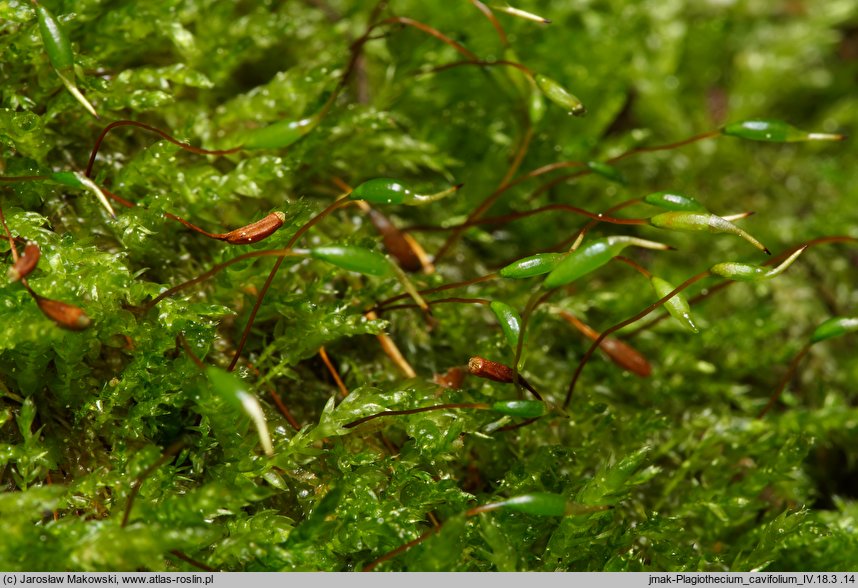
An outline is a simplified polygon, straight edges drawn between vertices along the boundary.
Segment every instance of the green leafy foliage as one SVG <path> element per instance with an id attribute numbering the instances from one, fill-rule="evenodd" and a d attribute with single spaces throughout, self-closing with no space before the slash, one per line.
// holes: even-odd
<path id="1" fill-rule="evenodd" d="M 215 0 L 116 3 L 0 1 L 0 204 L 13 237 L 38 242 L 42 256 L 26 283 L 0 283 L 0 568 L 7 570 L 360 570 L 466 571 L 843 570 L 854 568 L 858 429 L 855 317 L 858 174 L 854 141 L 838 141 L 858 124 L 855 81 L 858 9 L 852 1 L 705 3 L 683 0 L 515 3 L 552 21 L 550 26 L 498 12 L 508 43 L 473 4 L 396 0 L 375 14 L 375 2 L 234 2 Z M 632 325 L 612 335 L 632 344 L 654 366 L 650 378 L 635 378 L 595 353 L 566 408 L 567 383 L 590 343 L 557 315 L 567 311 L 603 332 L 709 267 L 712 274 L 651 317 L 679 319 Z M 364 207 L 377 205 L 434 259 L 434 267 L 403 279 L 386 244 Z M 520 396 L 514 385 L 461 375 L 475 355 L 517 366 L 545 403 Z M 263 241 L 237 246 L 203 237 L 165 214 L 221 234 L 264 218 L 282 210 L 283 226 Z M 101 143 L 88 184 L 83 170 L 103 125 L 124 118 L 153 125 L 194 148 L 233 152 L 203 156 L 137 127 L 115 127 Z M 92 321 L 84 330 L 63 329 L 40 310 L 37 296 L 79 307 Z M 755 418 L 800 348 L 808 356 L 765 419 Z M 547 207 L 560 203 L 633 220 L 620 228 Z M 405 413 L 344 427 L 377 412 L 471 403 L 483 408 Z M 728 230 L 772 248 L 772 264 L 739 240 L 702 233 Z M 432 313 L 397 297 L 462 281 L 461 289 L 424 292 Z M 707 211 L 756 211 L 739 227 Z M 621 252 L 654 276 L 652 284 L 614 259 Z M 655 215 L 688 232 L 658 231 L 642 220 Z M 2 233 L 0 261 L 12 265 L 11 245 Z M 662 240 L 678 251 L 630 247 Z M 424 540 L 382 562 L 378 559 L 423 535 Z M 352 200 L 334 201 L 363 184 Z"/>

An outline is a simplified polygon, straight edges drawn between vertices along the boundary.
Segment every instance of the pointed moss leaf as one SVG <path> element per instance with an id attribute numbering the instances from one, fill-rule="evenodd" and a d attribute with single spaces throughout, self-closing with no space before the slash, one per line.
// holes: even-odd
<path id="1" fill-rule="evenodd" d="M 533 418 L 546 415 L 546 406 L 544 402 L 533 400 L 516 400 L 512 401 L 502 401 L 496 402 L 491 405 L 491 410 L 501 414 L 525 418 Z"/>
<path id="2" fill-rule="evenodd" d="M 542 74 L 536 74 L 534 79 L 538 87 L 548 99 L 566 110 L 571 114 L 575 116 L 584 116 L 586 113 L 586 109 L 580 99 L 570 93 L 556 81 Z"/>
<path id="3" fill-rule="evenodd" d="M 771 142 L 832 141 L 844 140 L 843 135 L 835 134 L 807 132 L 800 130 L 785 122 L 776 120 L 749 120 L 728 125 L 721 130 L 723 134 L 749 140 Z"/>
<path id="4" fill-rule="evenodd" d="M 309 251 L 311 256 L 348 270 L 363 274 L 381 277 L 389 276 L 394 272 L 390 262 L 382 253 L 361 247 L 344 245 L 342 246 L 329 246 L 313 248 Z"/>
<path id="5" fill-rule="evenodd" d="M 708 213 L 707 209 L 695 199 L 691 197 L 675 193 L 665 192 L 656 192 L 644 196 L 643 201 L 649 204 L 671 211 L 679 211 Z"/>
<path id="6" fill-rule="evenodd" d="M 797 259 L 806 248 L 806 246 L 801 248 L 792 254 L 778 266 L 774 268 L 735 262 L 727 262 L 717 264 L 711 267 L 709 271 L 713 274 L 737 281 L 757 281 L 770 279 L 775 277 L 784 271 Z"/>
<path id="7" fill-rule="evenodd" d="M 249 416 L 255 427 L 264 450 L 267 455 L 273 455 L 273 445 L 268 430 L 267 425 L 263 411 L 257 399 L 247 390 L 243 381 L 233 374 L 215 367 L 207 367 L 206 373 L 213 390 L 225 401 L 236 409 L 240 410 Z"/>
<path id="8" fill-rule="evenodd" d="M 660 243 L 624 236 L 614 236 L 606 238 L 595 240 L 566 255 L 552 272 L 546 278 L 544 284 L 546 288 L 554 288 L 568 284 L 606 264 L 614 257 L 627 247 L 633 245 L 646 248 L 657 249 L 668 249 L 666 245 Z"/>
<path id="9" fill-rule="evenodd" d="M 820 324 L 814 331 L 810 339 L 811 343 L 815 343 L 835 337 L 841 336 L 848 333 L 858 332 L 858 317 L 835 317 L 827 320 Z"/>
<path id="10" fill-rule="evenodd" d="M 317 114 L 300 120 L 289 120 L 279 121 L 253 131 L 247 134 L 242 146 L 247 149 L 272 149 L 285 148 L 295 143 L 316 128 L 322 118 Z"/>
<path id="11" fill-rule="evenodd" d="M 510 264 L 498 271 L 499 275 L 505 278 L 516 279 L 522 279 L 542 275 L 551 272 L 563 258 L 565 254 L 555 253 L 543 253 L 523 258 Z"/>
<path id="12" fill-rule="evenodd" d="M 507 342 L 513 350 L 517 349 L 518 343 L 521 333 L 521 318 L 519 314 L 515 309 L 503 302 L 499 301 L 492 301 L 489 306 L 498 320 Z"/>
<path id="13" fill-rule="evenodd" d="M 561 517 L 567 515 L 567 501 L 562 495 L 544 492 L 538 492 L 517 496 L 497 503 L 498 507 L 523 513 L 538 516 Z"/>
<path id="14" fill-rule="evenodd" d="M 699 330 L 692 320 L 690 305 L 681 291 L 668 300 L 664 305 L 670 315 L 686 328 L 695 333 L 699 333 Z M 664 280 L 656 276 L 652 276 L 650 281 L 658 297 L 662 298 L 674 290 L 675 286 Z"/>
<path id="15" fill-rule="evenodd" d="M 356 187 L 349 196 L 353 199 L 362 200 L 376 204 L 400 204 L 413 195 L 412 191 L 396 180 L 388 178 L 376 178 L 364 182 Z"/>
<path id="16" fill-rule="evenodd" d="M 721 217 L 709 213 L 699 212 L 671 211 L 652 216 L 649 220 L 652 225 L 663 229 L 690 232 L 704 232 L 733 234 L 742 238 L 764 252 L 769 253 L 768 249 L 756 239 L 745 231 Z"/>
<path id="17" fill-rule="evenodd" d="M 587 162 L 587 167 L 593 172 L 614 182 L 621 184 L 626 184 L 627 181 L 623 174 L 614 166 L 601 162 L 595 161 Z"/>
<path id="18" fill-rule="evenodd" d="M 327 527 L 332 524 L 326 520 L 335 513 L 343 498 L 344 490 L 343 486 L 337 486 L 330 489 L 316 505 L 306 519 L 289 535 L 288 540 L 289 544 L 293 544 L 308 540 L 318 535 Z"/>

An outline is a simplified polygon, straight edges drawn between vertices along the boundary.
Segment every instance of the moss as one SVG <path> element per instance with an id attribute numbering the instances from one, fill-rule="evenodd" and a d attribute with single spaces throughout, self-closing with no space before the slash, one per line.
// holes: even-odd
<path id="1" fill-rule="evenodd" d="M 42 257 L 28 284 L 38 295 L 80 306 L 93 321 L 85 331 L 67 331 L 45 317 L 20 283 L 0 284 L 0 513 L 6 538 L 0 544 L 0 567 L 9 570 L 192 570 L 199 564 L 222 570 L 357 570 L 426 533 L 426 541 L 378 565 L 378 570 L 845 570 L 855 566 L 855 334 L 813 345 L 770 414 L 757 419 L 792 359 L 826 318 L 855 315 L 856 167 L 854 142 L 777 144 L 717 136 L 669 149 L 616 157 L 638 147 L 668 144 L 745 119 L 779 119 L 811 131 L 848 134 L 858 121 L 854 95 L 856 9 L 850 1 L 706 5 L 687 0 L 521 3 L 553 21 L 545 26 L 497 12 L 513 49 L 505 51 L 492 24 L 468 2 L 447 6 L 399 0 L 377 15 L 371 2 L 256 3 L 213 0 L 120 3 L 44 1 L 71 39 L 78 86 L 103 118 L 97 122 L 65 89 L 45 53 L 32 5 L 14 0 L 0 4 L 0 171 L 7 178 L 83 169 L 103 124 L 120 118 L 145 122 L 204 149 L 228 149 L 265 126 L 322 114 L 319 125 L 284 149 L 243 150 L 219 156 L 196 155 L 139 128 L 116 128 L 105 138 L 93 168 L 93 181 L 137 205 L 110 216 L 90 191 L 48 181 L 2 182 L 0 203 L 13 235 L 38 242 Z M 573 372 L 591 343 L 558 315 L 565 310 L 601 332 L 658 300 L 648 283 L 629 266 L 611 261 L 557 292 L 533 313 L 523 312 L 542 279 L 495 279 L 427 296 L 483 299 L 433 304 L 431 317 L 412 309 L 368 310 L 405 290 L 397 276 L 364 276 L 300 255 L 285 258 L 250 328 L 235 374 L 261 403 L 274 443 L 274 457 L 265 457 L 248 414 L 218 396 L 193 358 L 227 369 L 273 262 L 270 256 L 247 258 L 147 309 L 159 293 L 247 252 L 292 247 L 291 238 L 344 189 L 376 177 L 393 178 L 428 194 L 464 182 L 461 191 L 428 205 L 376 207 L 434 255 L 452 232 L 419 228 L 458 225 L 507 180 L 561 160 L 582 163 L 514 183 L 483 216 L 496 217 L 560 202 L 596 212 L 659 190 L 688 194 L 717 215 L 757 211 L 740 225 L 777 254 L 811 239 L 848 234 L 854 242 L 819 244 L 771 282 L 736 284 L 692 305 L 698 335 L 671 320 L 615 333 L 653 364 L 650 378 L 636 378 L 599 353 L 586 365 L 567 410 L 561 406 Z M 469 280 L 573 238 L 587 219 L 556 209 L 511 221 L 470 225 L 436 263 L 436 274 L 410 274 L 418 289 Z M 521 372 L 552 408 L 547 415 L 519 429 L 522 419 L 477 409 L 451 409 L 374 419 L 352 429 L 343 425 L 386 410 L 515 400 L 515 386 L 472 377 L 451 388 L 432 381 L 476 355 L 513 365 L 515 350 L 485 301 L 501 301 L 528 318 Z M 679 251 L 628 250 L 633 260 L 673 285 L 721 261 L 760 265 L 766 258 L 738 238 L 601 224 L 587 238 L 624 234 L 667 242 Z M 464 57 L 454 48 L 412 26 L 389 22 L 379 37 L 359 43 L 369 21 L 394 15 L 426 23 L 487 61 L 514 58 L 581 98 L 588 116 L 574 117 L 543 99 L 521 68 L 465 65 L 429 72 Z M 382 239 L 366 212 L 352 204 L 330 213 L 295 243 L 296 250 L 341 244 L 383 251 Z M 475 515 L 476 506 L 543 491 L 601 510 L 547 518 L 501 509 Z M 212 241 L 163 215 L 169 213 L 218 234 L 246 225 L 274 211 L 284 212 L 284 225 L 267 240 L 243 247 Z M 387 333 L 417 374 L 411 379 L 378 342 Z M 350 393 L 343 397 L 320 355 L 322 346 Z M 646 218 L 658 209 L 639 203 L 613 215 Z M 691 286 L 689 300 L 718 282 L 712 279 Z M 11 264 L 9 242 L 1 239 L 0 258 Z"/>

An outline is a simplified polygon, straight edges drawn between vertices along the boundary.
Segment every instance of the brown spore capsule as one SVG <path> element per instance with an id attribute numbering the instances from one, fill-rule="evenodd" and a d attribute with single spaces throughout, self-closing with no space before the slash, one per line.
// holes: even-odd
<path id="1" fill-rule="evenodd" d="M 220 238 L 225 241 L 232 244 L 251 244 L 263 240 L 275 232 L 284 224 L 286 216 L 283 212 L 276 211 L 257 221 L 248 225 L 223 234 Z"/>
<path id="2" fill-rule="evenodd" d="M 36 267 L 40 257 L 40 249 L 37 243 L 29 240 L 26 245 L 22 254 L 14 264 L 8 269 L 7 274 L 8 278 L 12 282 L 18 281 L 27 277 Z"/>
<path id="3" fill-rule="evenodd" d="M 640 377 L 647 377 L 651 375 L 652 367 L 642 354 L 627 344 L 613 337 L 606 337 L 600 342 L 599 347 L 615 364 Z M 559 316 L 575 327 L 583 334 L 594 341 L 601 337 L 599 333 L 568 312 L 562 311 Z"/>
<path id="4" fill-rule="evenodd" d="M 475 376 L 503 383 L 515 383 L 515 373 L 513 369 L 508 366 L 476 356 L 469 359 L 468 365 L 469 373 Z"/>
<path id="5" fill-rule="evenodd" d="M 395 258 L 400 267 L 406 271 L 413 272 L 419 271 L 422 267 L 421 260 L 403 234 L 386 216 L 374 209 L 368 207 L 366 211 L 372 223 L 381 236 L 386 250 Z"/>
<path id="6" fill-rule="evenodd" d="M 33 294 L 34 299 L 42 313 L 61 327 L 71 330 L 80 331 L 89 327 L 92 321 L 83 310 L 76 306 L 66 303 L 46 298 Z"/>

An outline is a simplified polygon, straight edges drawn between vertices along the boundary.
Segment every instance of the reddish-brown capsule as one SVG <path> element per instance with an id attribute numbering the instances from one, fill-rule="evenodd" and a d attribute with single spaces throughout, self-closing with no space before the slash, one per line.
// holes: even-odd
<path id="1" fill-rule="evenodd" d="M 10 281 L 13 282 L 26 278 L 36 267 L 40 257 L 40 249 L 37 243 L 29 240 L 25 247 L 22 255 L 18 258 L 17 262 L 8 269 L 7 274 Z"/>
<path id="2" fill-rule="evenodd" d="M 372 223 L 382 237 L 385 248 L 392 257 L 395 258 L 400 267 L 406 271 L 413 272 L 419 271 L 422 267 L 421 260 L 403 234 L 386 216 L 374 209 L 368 207 L 367 212 Z"/>
<path id="3" fill-rule="evenodd" d="M 458 390 L 462 388 L 464 374 L 461 368 L 457 367 L 452 367 L 443 374 L 437 373 L 433 375 L 433 382 L 444 388 Z"/>
<path id="4" fill-rule="evenodd" d="M 470 373 L 478 377 L 484 378 L 503 383 L 515 383 L 515 373 L 513 369 L 508 366 L 476 356 L 469 359 L 468 368 Z"/>
<path id="5" fill-rule="evenodd" d="M 611 337 L 605 337 L 598 347 L 616 364 L 640 377 L 647 377 L 651 375 L 652 368 L 648 361 L 635 349 L 618 339 Z M 571 324 L 587 337 L 594 341 L 599 338 L 600 334 L 568 312 L 560 312 L 562 318 Z"/>
<path id="6" fill-rule="evenodd" d="M 476 356 L 469 359 L 468 367 L 470 374 L 498 382 L 503 383 L 517 383 L 527 390 L 538 400 L 543 401 L 542 397 L 539 393 L 524 377 L 519 374 L 516 381 L 516 373 L 511 367 Z"/>
<path id="7" fill-rule="evenodd" d="M 82 309 L 73 305 L 59 301 L 48 299 L 31 292 L 38 306 L 45 316 L 51 319 L 61 327 L 77 331 L 83 330 L 90 326 L 91 320 Z"/>
<path id="8" fill-rule="evenodd" d="M 224 234 L 220 238 L 225 241 L 232 244 L 251 244 L 263 240 L 279 229 L 283 224 L 286 217 L 283 212 L 276 211 L 259 220 L 244 227 L 239 228 Z"/>

